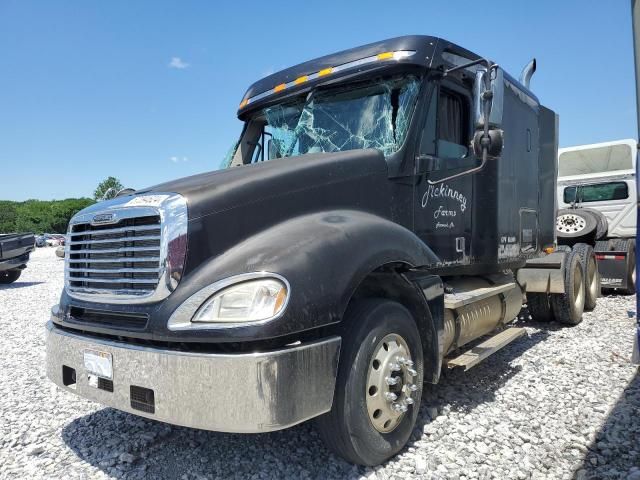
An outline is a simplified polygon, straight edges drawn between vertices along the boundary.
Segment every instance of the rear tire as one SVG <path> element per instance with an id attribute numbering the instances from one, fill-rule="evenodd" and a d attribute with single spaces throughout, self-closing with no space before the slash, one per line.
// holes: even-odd
<path id="1" fill-rule="evenodd" d="M 353 304 L 345 313 L 342 346 L 333 405 L 331 411 L 316 419 L 316 426 L 320 436 L 328 448 L 351 463 L 370 466 L 378 465 L 398 453 L 410 438 L 419 411 L 422 392 L 423 372 L 423 357 L 421 339 L 416 323 L 408 310 L 397 302 L 381 299 L 366 299 Z M 400 352 L 397 347 L 403 343 L 408 359 L 402 355 L 405 361 L 412 360 L 412 365 L 407 366 L 403 363 L 399 371 L 392 369 L 399 365 L 399 356 L 385 356 L 387 352 Z M 386 401 L 386 389 L 397 388 L 398 401 Z M 400 378 L 395 386 L 386 386 L 386 377 Z M 401 413 L 391 407 L 401 402 L 407 410 Z M 382 389 L 372 378 L 384 379 Z M 398 342 L 385 344 L 388 338 L 397 338 Z M 414 389 L 409 395 L 410 385 L 414 385 Z M 408 397 L 412 398 L 411 403 L 405 401 Z"/>
<path id="2" fill-rule="evenodd" d="M 553 312 L 551 307 L 549 295 L 546 293 L 526 293 L 527 301 L 527 307 L 535 322 L 550 322 L 554 320 Z"/>
<path id="3" fill-rule="evenodd" d="M 573 248 L 580 257 L 580 260 L 584 274 L 585 290 L 585 296 L 584 311 L 591 311 L 595 309 L 597 300 L 601 293 L 600 279 L 594 249 L 589 245 L 582 243 L 577 243 Z"/>
<path id="4" fill-rule="evenodd" d="M 8 270 L 0 272 L 0 284 L 10 284 L 16 281 L 21 275 L 22 270 Z"/>
<path id="5" fill-rule="evenodd" d="M 584 274 L 580 260 L 580 255 L 574 249 L 565 257 L 565 262 L 564 287 L 565 293 L 556 293 L 550 294 L 550 303 L 556 320 L 561 323 L 568 325 L 576 325 L 581 322 L 584 309 L 585 295 Z"/>

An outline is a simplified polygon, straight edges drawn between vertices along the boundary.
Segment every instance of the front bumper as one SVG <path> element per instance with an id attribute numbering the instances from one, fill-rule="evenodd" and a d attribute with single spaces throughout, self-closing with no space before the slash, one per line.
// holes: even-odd
<path id="1" fill-rule="evenodd" d="M 29 259 L 30 253 L 26 253 L 16 257 L 5 260 L 0 260 L 0 271 L 2 271 L 19 268 L 25 268 L 27 263 Z"/>
<path id="2" fill-rule="evenodd" d="M 291 426 L 329 411 L 332 405 L 341 339 L 337 336 L 273 351 L 242 354 L 215 354 L 186 352 L 147 347 L 84 336 L 64 330 L 49 322 L 47 326 L 46 351 L 47 375 L 57 385 L 80 396 L 123 411 L 173 424 L 216 431 L 254 433 L 278 430 Z M 83 352 L 88 349 L 112 354 L 113 378 L 112 383 L 102 381 L 95 387 L 91 385 L 84 365 Z M 153 408 L 143 412 L 138 401 L 140 388 L 153 390 Z M 75 384 L 69 385 L 69 369 L 74 369 Z"/>

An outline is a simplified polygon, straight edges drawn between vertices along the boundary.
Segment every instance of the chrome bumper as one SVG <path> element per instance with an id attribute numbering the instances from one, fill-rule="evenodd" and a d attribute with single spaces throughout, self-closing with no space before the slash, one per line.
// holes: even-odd
<path id="1" fill-rule="evenodd" d="M 210 354 L 182 352 L 138 346 L 120 342 L 90 338 L 60 329 L 50 321 L 47 325 L 46 351 L 47 375 L 57 385 L 80 396 L 123 411 L 173 424 L 215 431 L 253 433 L 272 431 L 288 427 L 329 411 L 332 405 L 341 339 L 332 337 L 275 351 L 244 354 Z M 97 387 L 91 386 L 84 366 L 83 353 L 86 348 L 112 354 L 113 380 L 106 388 L 103 382 Z M 153 413 L 142 411 L 134 399 L 138 387 L 153 390 Z M 70 368 L 75 370 L 75 385 L 67 386 Z M 64 365 L 67 375 L 62 375 Z"/>

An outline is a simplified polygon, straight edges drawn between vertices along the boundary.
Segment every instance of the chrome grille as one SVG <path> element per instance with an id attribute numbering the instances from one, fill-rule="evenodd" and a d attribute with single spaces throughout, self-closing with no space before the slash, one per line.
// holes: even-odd
<path id="1" fill-rule="evenodd" d="M 119 197 L 93 205 L 79 212 L 70 222 L 65 254 L 65 289 L 70 296 L 77 299 L 105 303 L 126 304 L 155 302 L 164 299 L 174 291 L 182 276 L 186 255 L 188 218 L 186 199 L 177 193 L 155 193 Z"/>
<path id="2" fill-rule="evenodd" d="M 74 224 L 71 229 L 66 270 L 69 289 L 91 289 L 110 290 L 124 293 L 141 295 L 150 294 L 157 288 L 161 272 L 161 215 L 148 215 L 138 217 L 126 218 L 114 224 L 104 225 L 93 225 L 89 223 Z"/>

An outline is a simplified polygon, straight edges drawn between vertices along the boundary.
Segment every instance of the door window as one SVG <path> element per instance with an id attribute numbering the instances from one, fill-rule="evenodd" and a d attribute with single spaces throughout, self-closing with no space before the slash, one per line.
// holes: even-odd
<path id="1" fill-rule="evenodd" d="M 441 88 L 438 107 L 438 142 L 437 144 L 438 156 L 442 158 L 461 158 L 466 156 L 468 152 L 467 144 L 468 136 L 468 128 L 469 110 L 468 105 L 461 96 L 447 90 Z"/>
<path id="2" fill-rule="evenodd" d="M 468 153 L 469 125 L 470 113 L 468 99 L 447 89 L 443 88 L 439 90 L 435 88 L 428 106 L 427 116 L 420 140 L 419 155 L 434 155 L 443 159 L 457 159 L 464 158 Z"/>

